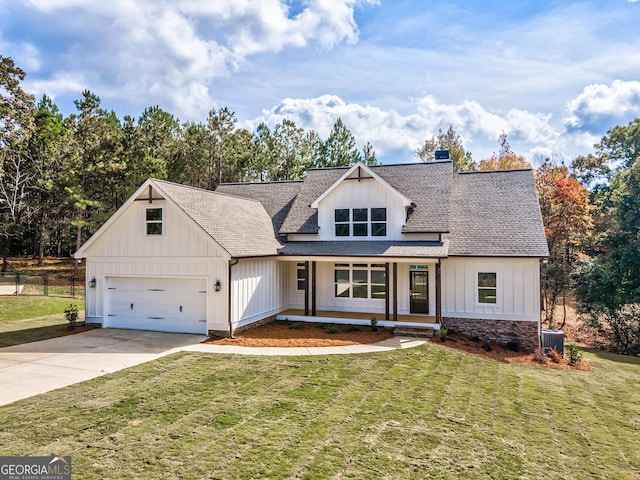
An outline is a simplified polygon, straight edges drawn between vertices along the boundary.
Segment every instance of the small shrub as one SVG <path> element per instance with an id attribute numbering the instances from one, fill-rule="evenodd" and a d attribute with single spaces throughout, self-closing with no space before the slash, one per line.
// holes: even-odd
<path id="1" fill-rule="evenodd" d="M 324 330 L 326 333 L 331 334 L 335 334 L 340 332 L 340 331 L 336 326 L 332 325 L 328 325 Z"/>
<path id="2" fill-rule="evenodd" d="M 370 321 L 372 331 L 376 332 L 378 328 L 378 321 L 375 316 L 373 316 Z"/>
<path id="3" fill-rule="evenodd" d="M 289 329 L 296 330 L 300 330 L 304 329 L 304 325 L 300 322 L 293 322 L 289 325 Z"/>
<path id="4" fill-rule="evenodd" d="M 357 332 L 361 330 L 360 326 L 352 324 L 351 324 L 347 326 L 346 331 L 349 332 Z"/>
<path id="5" fill-rule="evenodd" d="M 440 338 L 441 342 L 445 342 L 447 339 L 448 333 L 448 329 L 447 327 L 443 325 L 440 329 Z"/>
<path id="6" fill-rule="evenodd" d="M 547 358 L 544 353 L 544 349 L 540 348 L 537 348 L 534 352 L 533 356 L 533 360 L 536 362 L 542 363 L 546 363 Z"/>
<path id="7" fill-rule="evenodd" d="M 565 346 L 567 352 L 569 364 L 574 365 L 580 363 L 582 360 L 582 352 L 576 343 L 572 341 L 572 343 Z"/>
<path id="8" fill-rule="evenodd" d="M 73 304 L 70 304 L 64 311 L 65 317 L 69 324 L 69 328 L 71 329 L 75 329 L 77 323 L 78 317 L 78 310 L 77 305 Z"/>
<path id="9" fill-rule="evenodd" d="M 516 339 L 509 341 L 506 346 L 507 346 L 507 349 L 514 352 L 519 352 L 520 350 L 520 344 Z"/>
<path id="10" fill-rule="evenodd" d="M 316 325 L 316 328 L 321 329 L 326 329 L 329 325 L 325 323 L 320 323 Z"/>
<path id="11" fill-rule="evenodd" d="M 560 363 L 562 357 L 557 351 L 555 347 L 554 347 L 550 349 L 549 354 L 550 357 L 554 363 Z"/>

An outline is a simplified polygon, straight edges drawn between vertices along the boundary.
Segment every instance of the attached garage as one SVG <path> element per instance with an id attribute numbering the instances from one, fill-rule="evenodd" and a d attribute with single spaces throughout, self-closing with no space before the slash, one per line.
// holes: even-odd
<path id="1" fill-rule="evenodd" d="M 206 334 L 206 280 L 199 278 L 133 277 L 115 277 L 106 277 L 107 294 L 106 299 L 106 327 L 183 333 Z"/>
<path id="2" fill-rule="evenodd" d="M 277 286 L 281 281 L 274 259 L 281 245 L 275 237 L 272 219 L 259 202 L 149 178 L 74 255 L 86 259 L 86 289 L 85 318 L 87 322 L 100 324 L 105 327 L 202 334 L 213 332 L 220 334 L 271 315 L 282 309 L 285 297 Z"/>

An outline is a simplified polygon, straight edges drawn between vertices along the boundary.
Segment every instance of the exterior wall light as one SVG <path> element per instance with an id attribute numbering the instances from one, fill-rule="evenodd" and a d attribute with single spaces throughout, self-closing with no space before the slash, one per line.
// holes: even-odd
<path id="1" fill-rule="evenodd" d="M 96 280 L 94 276 L 89 282 L 89 287 L 92 288 L 96 288 Z"/>
<path id="2" fill-rule="evenodd" d="M 218 279 L 214 285 L 214 290 L 217 292 L 221 291 L 221 283 Z"/>

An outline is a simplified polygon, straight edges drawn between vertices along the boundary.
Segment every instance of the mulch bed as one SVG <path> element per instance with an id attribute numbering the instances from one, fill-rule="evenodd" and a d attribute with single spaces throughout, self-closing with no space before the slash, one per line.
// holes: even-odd
<path id="1" fill-rule="evenodd" d="M 251 347 L 317 347 L 340 346 L 377 343 L 393 336 L 391 329 L 385 328 L 379 328 L 376 332 L 372 331 L 370 326 L 359 326 L 357 331 L 349 331 L 353 326 L 333 324 L 324 324 L 309 322 L 274 321 L 236 334 L 235 338 L 210 339 L 203 342 L 221 345 L 233 345 Z M 442 342 L 438 336 L 434 337 L 431 341 L 444 346 L 505 362 L 558 369 L 591 371 L 594 366 L 586 359 L 574 366 L 570 365 L 565 357 L 558 363 L 553 362 L 550 358 L 543 362 L 535 362 L 533 352 L 514 352 L 500 344 L 491 344 L 491 351 L 486 351 L 483 347 L 483 342 L 459 333 L 450 332 L 446 342 Z M 338 329 L 338 333 L 329 333 L 321 327 L 324 325 L 330 325 Z M 291 328 L 292 324 L 301 328 Z"/>
<path id="2" fill-rule="evenodd" d="M 275 321 L 236 334 L 234 339 L 227 338 L 219 339 L 211 339 L 204 342 L 222 345 L 234 345 L 252 347 L 315 347 L 338 346 L 377 343 L 393 336 L 390 329 L 382 328 L 372 331 L 370 326 L 359 326 L 357 331 L 351 330 L 356 326 L 329 324 L 339 330 L 337 333 L 329 333 L 324 329 L 319 327 L 325 324 L 310 322 L 297 322 Z M 291 328 L 292 325 L 302 327 L 298 329 Z"/>
<path id="3" fill-rule="evenodd" d="M 92 324 L 86 324 L 78 325 L 72 330 L 68 325 L 62 326 L 56 330 L 60 332 L 65 332 L 65 334 L 75 334 L 80 333 L 99 328 L 101 328 L 101 324 L 90 323 Z"/>
<path id="4" fill-rule="evenodd" d="M 455 332 L 449 332 L 446 342 L 442 342 L 439 337 L 435 337 L 430 341 L 455 349 L 505 362 L 557 369 L 568 370 L 576 370 L 589 371 L 593 370 L 593 364 L 587 360 L 583 360 L 575 365 L 570 365 L 566 356 L 557 363 L 550 358 L 547 358 L 542 362 L 534 360 L 534 354 L 528 351 L 526 352 L 522 351 L 518 352 L 512 351 L 502 344 L 490 343 L 491 350 L 487 351 L 484 347 L 486 344 L 480 340 Z"/>

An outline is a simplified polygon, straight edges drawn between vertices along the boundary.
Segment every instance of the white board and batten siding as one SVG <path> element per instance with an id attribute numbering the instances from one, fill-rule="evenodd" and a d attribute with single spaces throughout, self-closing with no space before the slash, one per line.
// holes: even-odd
<path id="1" fill-rule="evenodd" d="M 232 296 L 231 300 L 232 322 L 234 330 L 249 324 L 278 313 L 288 306 L 287 297 L 291 280 L 291 276 L 287 274 L 287 263 L 277 261 L 273 258 L 248 258 L 239 260 L 238 264 L 231 266 L 232 284 Z"/>
<path id="2" fill-rule="evenodd" d="M 333 191 L 320 201 L 318 208 L 319 240 L 352 240 L 356 241 L 377 240 L 403 240 L 401 232 L 405 221 L 406 211 L 401 199 L 392 193 L 389 189 L 373 178 L 368 178 L 360 181 L 356 180 L 343 180 Z M 386 208 L 387 222 L 386 237 L 335 237 L 335 223 L 334 210 L 344 208 Z"/>
<path id="3" fill-rule="evenodd" d="M 506 320 L 539 321 L 540 315 L 540 287 L 539 258 L 472 258 L 450 257 L 442 261 L 442 309 L 444 317 L 449 317 Z M 478 303 L 477 272 L 496 272 L 497 300 L 495 305 Z"/>
<path id="4" fill-rule="evenodd" d="M 132 202 L 85 251 L 87 280 L 96 278 L 96 288 L 87 288 L 86 301 L 86 316 L 88 321 L 99 323 L 106 327 L 132 328 L 199 333 L 205 333 L 209 330 L 225 330 L 227 323 L 227 302 L 228 254 L 179 209 L 166 200 L 154 200 L 152 205 L 145 201 Z M 163 235 L 146 235 L 146 209 L 163 207 Z M 223 290 L 215 292 L 213 286 L 219 279 Z M 137 308 L 149 303 L 146 314 Z"/>

